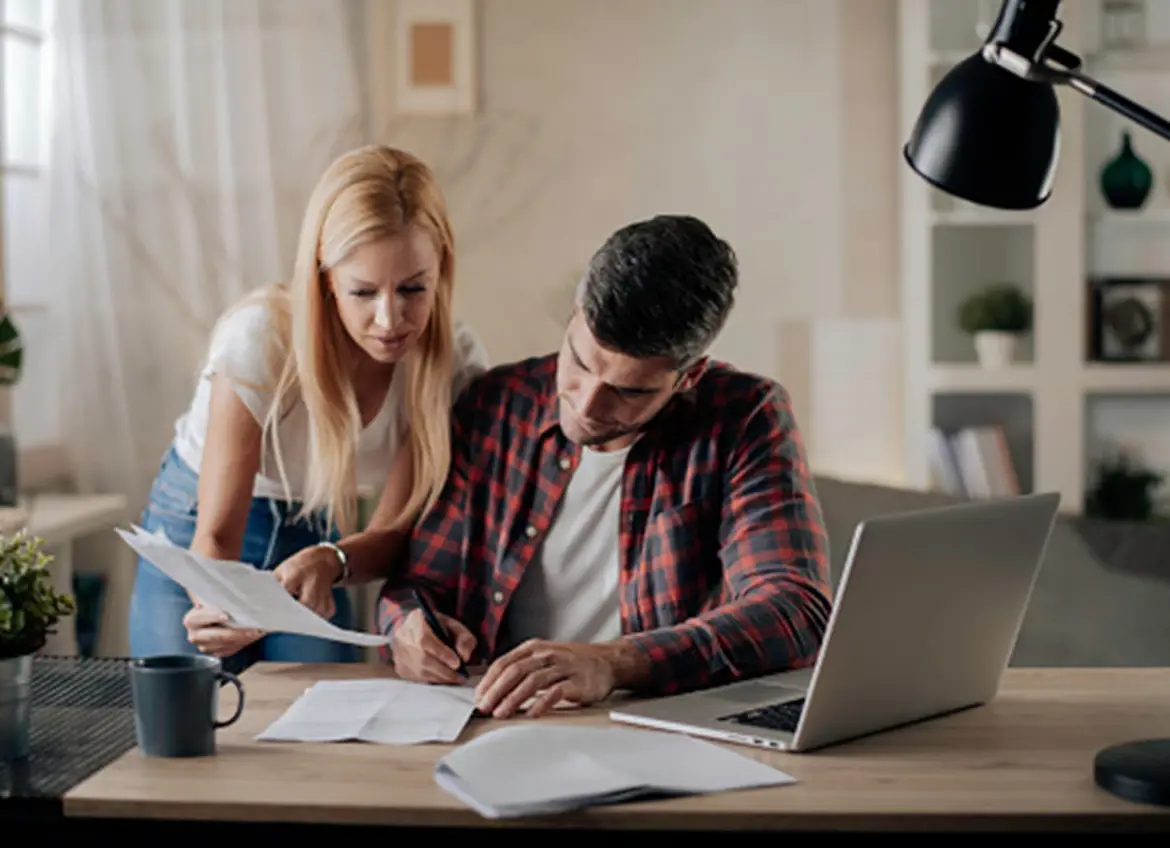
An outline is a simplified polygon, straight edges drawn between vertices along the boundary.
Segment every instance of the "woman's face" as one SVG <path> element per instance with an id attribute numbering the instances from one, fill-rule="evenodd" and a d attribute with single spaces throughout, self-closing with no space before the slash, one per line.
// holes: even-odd
<path id="1" fill-rule="evenodd" d="M 440 269 L 440 255 L 430 234 L 420 226 L 412 225 L 397 235 L 361 246 L 329 272 L 328 278 L 341 322 L 356 345 L 378 363 L 391 364 L 401 360 L 418 341 L 428 324 L 435 299 Z"/>

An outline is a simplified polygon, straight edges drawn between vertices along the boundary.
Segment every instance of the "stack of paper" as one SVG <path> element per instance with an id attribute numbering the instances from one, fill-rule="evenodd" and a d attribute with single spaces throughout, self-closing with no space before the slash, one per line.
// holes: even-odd
<path id="1" fill-rule="evenodd" d="M 679 734 L 648 730 L 602 727 L 576 727 L 528 723 L 489 732 L 446 755 L 436 765 L 435 780 L 439 786 L 488 819 L 563 812 L 584 807 L 649 797 L 689 795 L 794 783 L 794 777 L 719 745 Z"/>
<path id="2" fill-rule="evenodd" d="M 313 636 L 363 646 L 388 645 L 388 637 L 343 629 L 322 618 L 292 596 L 269 571 L 260 570 L 241 562 L 210 559 L 174 545 L 164 534 L 150 533 L 134 525 L 132 534 L 120 529 L 115 530 L 135 551 L 205 604 L 220 610 L 229 616 L 232 626 Z"/>
<path id="3" fill-rule="evenodd" d="M 361 741 L 385 744 L 417 744 L 427 742 L 454 742 L 470 718 L 474 708 L 474 692 L 473 688 L 422 684 L 390 679 L 360 679 L 318 682 L 297 699 L 283 715 L 257 736 L 257 740 L 321 742 Z"/>

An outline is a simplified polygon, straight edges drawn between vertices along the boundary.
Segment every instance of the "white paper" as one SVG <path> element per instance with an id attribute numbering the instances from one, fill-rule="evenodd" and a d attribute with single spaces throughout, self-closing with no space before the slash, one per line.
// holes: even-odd
<path id="1" fill-rule="evenodd" d="M 689 795 L 794 783 L 792 776 L 720 745 L 677 733 L 610 727 L 577 727 L 531 723 L 494 730 L 456 749 L 438 762 L 435 774 L 436 784 L 489 819 L 558 812 L 653 795 Z"/>
<path id="2" fill-rule="evenodd" d="M 390 679 L 360 679 L 356 680 L 321 681 L 312 686 L 293 703 L 285 713 L 255 738 L 262 741 L 338 742 L 353 741 L 398 745 L 456 741 L 474 711 L 474 691 L 471 687 L 431 685 Z"/>
<path id="3" fill-rule="evenodd" d="M 292 596 L 269 571 L 260 570 L 241 562 L 211 559 L 174 545 L 163 533 L 154 534 L 133 525 L 131 534 L 117 527 L 116 532 L 137 552 L 207 605 L 219 609 L 230 618 L 230 626 L 313 636 L 361 646 L 376 646 L 388 644 L 388 637 L 340 628 L 319 616 Z"/>

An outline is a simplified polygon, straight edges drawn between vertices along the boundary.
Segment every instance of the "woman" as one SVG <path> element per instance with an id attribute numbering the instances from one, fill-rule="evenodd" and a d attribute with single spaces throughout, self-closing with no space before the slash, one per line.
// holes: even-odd
<path id="1" fill-rule="evenodd" d="M 357 626 L 344 586 L 387 576 L 413 523 L 442 489 L 450 463 L 449 412 L 454 396 L 488 364 L 481 343 L 467 328 L 454 326 L 451 314 L 454 265 L 453 238 L 442 195 L 428 167 L 408 153 L 375 145 L 346 153 L 329 167 L 312 194 L 304 217 L 292 280 L 249 295 L 219 318 L 191 406 L 176 423 L 174 438 L 152 487 L 141 526 L 209 558 L 241 561 L 273 573 L 304 604 L 344 629 Z M 226 616 L 200 604 L 150 563 L 140 558 L 130 608 L 130 643 L 133 656 L 200 651 L 224 658 L 237 670 L 257 661 L 359 661 L 358 647 L 294 634 L 268 634 L 222 626 Z M 355 532 L 358 487 L 383 488 L 365 532 Z"/>

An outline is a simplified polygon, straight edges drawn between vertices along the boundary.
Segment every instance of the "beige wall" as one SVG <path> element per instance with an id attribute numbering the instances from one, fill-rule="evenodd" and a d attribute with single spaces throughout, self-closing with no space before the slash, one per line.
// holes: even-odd
<path id="1" fill-rule="evenodd" d="M 743 275 L 737 308 L 714 353 L 741 366 L 781 379 L 792 393 L 814 463 L 821 472 L 886 482 L 901 480 L 896 183 L 898 154 L 895 0 L 480 0 L 480 116 L 470 121 L 392 120 L 390 34 L 380 26 L 370 30 L 369 50 L 375 137 L 410 148 L 431 162 L 444 178 L 459 241 L 457 311 L 481 332 L 495 362 L 555 349 L 571 285 L 590 254 L 615 227 L 660 212 L 686 212 L 702 217 L 738 250 Z"/>

